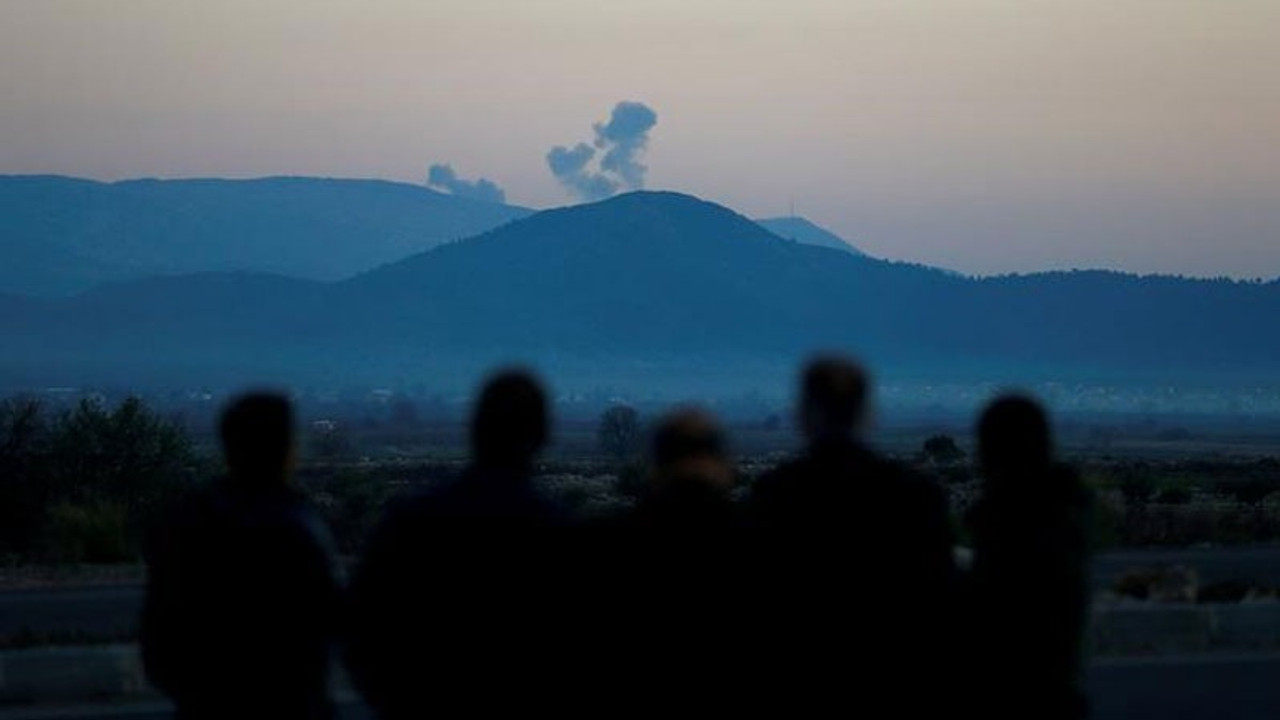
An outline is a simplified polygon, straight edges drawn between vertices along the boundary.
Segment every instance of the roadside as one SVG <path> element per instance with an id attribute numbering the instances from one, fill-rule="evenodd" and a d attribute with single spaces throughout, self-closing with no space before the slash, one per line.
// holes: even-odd
<path id="1" fill-rule="evenodd" d="M 1094 618 L 1093 645 L 1102 654 L 1119 655 L 1150 652 L 1147 647 L 1192 652 L 1218 647 L 1245 649 L 1280 647 L 1280 602 L 1274 590 L 1280 586 L 1280 546 L 1266 545 L 1230 548 L 1203 548 L 1117 551 L 1100 555 L 1094 563 Z M 85 646 L 128 642 L 136 638 L 145 574 L 142 565 L 10 569 L 0 576 L 0 651 L 47 646 Z M 1141 638 L 1160 632 L 1168 633 L 1168 640 Z M 1235 630 L 1243 623 L 1251 630 Z"/>
<path id="2" fill-rule="evenodd" d="M 1256 546 L 1241 548 L 1205 548 L 1107 553 L 1097 559 L 1094 570 L 1095 598 L 1087 641 L 1096 667 L 1115 667 L 1114 674 L 1169 658 L 1280 657 L 1280 600 L 1272 593 L 1237 592 L 1230 602 L 1202 602 L 1205 587 L 1278 587 L 1280 579 L 1280 546 Z M 135 641 L 142 598 L 143 568 L 129 565 L 9 575 L 0 590 L 0 707 L 36 709 L 80 703 L 124 708 L 120 703 L 156 702 L 158 698 L 145 682 Z M 1116 586 L 1135 585 L 1134 577 L 1150 587 L 1128 589 L 1146 600 L 1116 593 Z"/>
<path id="3" fill-rule="evenodd" d="M 1212 717 L 1216 720 L 1273 720 L 1280 715 L 1280 693 L 1275 686 L 1275 678 L 1280 676 L 1280 653 L 1263 654 L 1223 654 L 1095 661 L 1088 670 L 1086 684 L 1093 720 L 1189 720 Z M 0 708 L 0 720 L 166 720 L 172 717 L 171 705 L 157 699 L 136 699 L 128 701 L 67 703 L 55 705 Z M 341 720 L 365 720 L 373 715 L 354 695 L 339 692 L 335 695 L 337 715 Z M 246 708 L 246 715 L 252 716 L 252 708 Z"/>
<path id="4" fill-rule="evenodd" d="M 69 565 L 32 565 L 0 566 L 0 593 L 33 590 L 57 590 L 103 586 L 130 585 L 141 584 L 145 579 L 145 567 L 140 562 L 126 564 L 90 565 L 75 564 Z"/>

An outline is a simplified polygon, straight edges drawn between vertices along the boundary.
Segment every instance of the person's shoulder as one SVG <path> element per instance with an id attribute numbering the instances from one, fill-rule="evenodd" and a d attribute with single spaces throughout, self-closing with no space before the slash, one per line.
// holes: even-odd
<path id="1" fill-rule="evenodd" d="M 383 551 L 399 552 L 404 549 L 431 543 L 430 537 L 436 534 L 464 529 L 472 514 L 471 507 L 474 503 L 460 478 L 452 478 L 446 481 L 394 496 L 385 503 L 374 529 L 370 545 L 378 547 Z"/>
<path id="2" fill-rule="evenodd" d="M 322 522 L 318 508 L 302 491 L 291 487 L 282 487 L 274 490 L 240 498 L 231 498 L 228 502 L 233 508 L 234 513 L 242 516 L 242 523 L 248 527 L 259 527 L 265 529 L 287 528 L 302 531 L 311 530 L 318 522 Z"/>
<path id="3" fill-rule="evenodd" d="M 165 546 L 184 541 L 196 535 L 214 530 L 217 521 L 222 515 L 217 489 L 212 483 L 189 488 L 166 501 L 162 509 L 149 524 L 146 542 L 149 550 L 163 551 Z"/>
<path id="4" fill-rule="evenodd" d="M 336 556 L 337 550 L 337 544 L 330 527 L 317 505 L 309 498 L 299 492 L 293 491 L 293 496 L 289 501 L 290 522 L 303 534 L 306 540 L 323 552 L 327 556 Z"/>
<path id="5" fill-rule="evenodd" d="M 879 480 L 880 491 L 888 494 L 889 499 L 896 498 L 903 503 L 915 508 L 927 509 L 933 515 L 946 514 L 948 505 L 946 493 L 942 487 L 934 478 L 902 461 L 879 453 L 871 453 L 871 464 L 874 474 Z"/>
<path id="6" fill-rule="evenodd" d="M 213 501 L 226 507 L 215 512 L 227 516 L 217 524 L 228 539 L 255 548 L 276 560 L 288 556 L 311 556 L 317 554 L 328 557 L 336 554 L 336 544 L 327 523 L 319 509 L 301 490 L 290 487 L 283 487 L 265 492 L 246 494 L 230 491 L 225 499 Z"/>
<path id="7" fill-rule="evenodd" d="M 1091 503 L 1093 494 L 1090 488 L 1084 480 L 1078 469 L 1071 465 L 1063 462 L 1055 462 L 1050 467 L 1048 472 L 1050 480 L 1066 495 L 1072 505 L 1087 505 Z"/>

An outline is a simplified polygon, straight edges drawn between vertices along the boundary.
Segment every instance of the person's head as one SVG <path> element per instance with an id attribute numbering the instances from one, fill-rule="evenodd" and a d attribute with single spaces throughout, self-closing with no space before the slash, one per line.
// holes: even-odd
<path id="1" fill-rule="evenodd" d="M 805 436 L 811 441 L 849 438 L 860 432 L 866 418 L 869 384 L 865 371 L 853 360 L 837 356 L 826 356 L 814 359 L 806 366 L 801 379 L 800 423 Z"/>
<path id="2" fill-rule="evenodd" d="M 529 464 L 548 440 L 548 410 L 545 395 L 538 381 L 528 372 L 521 370 L 507 370 L 494 375 L 486 382 L 473 414 L 471 428 L 471 441 L 474 458 L 479 464 L 502 467 L 520 467 Z"/>
<path id="3" fill-rule="evenodd" d="M 286 483 L 291 473 L 295 452 L 294 419 L 291 404 L 283 395 L 266 392 L 253 392 L 236 397 L 223 412 L 220 424 L 220 436 L 227 466 L 233 481 L 239 483 L 263 484 Z"/>
<path id="4" fill-rule="evenodd" d="M 724 435 L 715 419 L 705 412 L 695 409 L 684 409 L 669 414 L 659 422 L 652 435 L 650 451 L 653 470 L 651 481 L 655 492 L 664 492 L 673 483 L 695 483 L 715 492 L 727 492 L 733 486 L 734 474 L 727 453 Z"/>
<path id="5" fill-rule="evenodd" d="M 1043 468 L 1051 462 L 1053 450 L 1051 432 L 1047 415 L 1039 403 L 1028 396 L 1017 394 L 1008 394 L 995 399 L 982 413 L 978 428 L 978 452 L 981 469 L 986 479 L 998 481 L 1026 472 Z"/>

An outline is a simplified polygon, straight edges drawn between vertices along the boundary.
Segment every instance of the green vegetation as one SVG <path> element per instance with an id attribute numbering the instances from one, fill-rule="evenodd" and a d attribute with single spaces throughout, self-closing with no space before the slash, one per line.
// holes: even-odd
<path id="1" fill-rule="evenodd" d="M 1230 544 L 1280 541 L 1280 462 L 1273 458 L 1236 460 L 1216 459 L 1173 461 L 1094 461 L 1084 466 L 1086 477 L 1098 495 L 1100 529 L 1104 546 L 1144 547 L 1149 546 L 1181 546 L 1205 543 Z"/>
<path id="2" fill-rule="evenodd" d="M 189 434 L 180 422 L 165 417 L 136 398 L 113 405 L 91 400 L 64 407 L 15 397 L 0 403 L 0 565 L 9 567 L 125 563 L 138 561 L 143 531 L 152 515 L 189 487 L 214 477 L 220 466 L 210 450 L 209 437 Z M 1280 542 L 1280 461 L 1261 452 L 1251 457 L 1102 456 L 1092 453 L 1073 459 L 1097 496 L 1096 533 L 1098 548 Z M 407 407 L 388 406 L 395 419 L 373 426 L 346 419 L 304 421 L 300 440 L 306 452 L 297 480 L 329 523 L 342 553 L 355 556 L 391 496 L 417 491 L 455 478 L 465 465 L 465 427 L 459 420 L 425 422 Z M 637 409 L 618 405 L 593 418 L 565 423 L 558 429 L 556 445 L 536 470 L 538 487 L 584 518 L 614 515 L 632 506 L 647 481 L 648 471 L 642 455 L 643 422 Z M 960 519 L 981 492 L 981 480 L 955 436 L 930 430 L 904 439 L 891 449 L 940 482 L 949 495 L 955 517 Z M 781 460 L 792 436 L 780 429 L 765 431 L 755 419 L 750 426 L 729 429 L 738 444 L 742 496 L 754 478 Z"/>
<path id="3" fill-rule="evenodd" d="M 642 433 L 639 413 L 634 408 L 623 405 L 616 405 L 605 411 L 601 417 L 598 429 L 598 438 L 600 449 L 607 454 L 621 461 L 633 456 L 640 451 Z"/>
<path id="4" fill-rule="evenodd" d="M 951 465 L 961 462 L 967 455 L 950 435 L 940 434 L 928 438 L 923 444 L 921 454 L 922 459 L 926 462 L 938 465 Z"/>
<path id="5" fill-rule="evenodd" d="M 117 562 L 137 557 L 147 519 L 197 476 L 196 460 L 186 433 L 179 423 L 155 414 L 136 398 L 127 399 L 112 410 L 93 400 L 84 400 L 71 409 L 52 413 L 35 400 L 16 398 L 0 402 L 0 555 L 62 562 Z"/>

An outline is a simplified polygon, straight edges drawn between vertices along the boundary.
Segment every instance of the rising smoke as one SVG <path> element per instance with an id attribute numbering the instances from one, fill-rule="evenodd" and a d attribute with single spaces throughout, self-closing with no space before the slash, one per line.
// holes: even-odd
<path id="1" fill-rule="evenodd" d="M 434 164 L 430 166 L 427 181 L 428 186 L 442 189 L 456 196 L 495 203 L 504 203 L 506 198 L 505 193 L 500 187 L 488 179 L 480 178 L 473 182 L 460 179 L 450 164 Z"/>
<path id="2" fill-rule="evenodd" d="M 562 185 L 580 199 L 588 201 L 603 199 L 621 191 L 643 188 L 647 167 L 637 159 L 647 146 L 649 131 L 656 125 L 657 115 L 652 109 L 640 102 L 623 101 L 616 105 L 607 124 L 597 123 L 593 126 L 595 138 L 592 144 L 580 143 L 572 147 L 556 146 L 546 155 L 549 168 Z M 598 157 L 598 164 L 593 169 L 592 164 Z"/>

